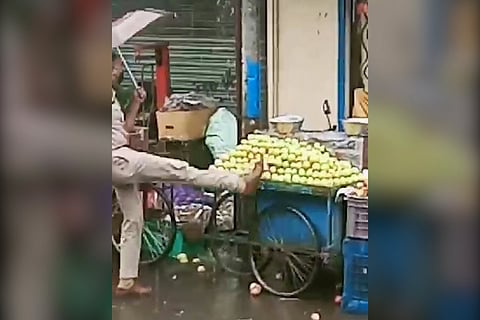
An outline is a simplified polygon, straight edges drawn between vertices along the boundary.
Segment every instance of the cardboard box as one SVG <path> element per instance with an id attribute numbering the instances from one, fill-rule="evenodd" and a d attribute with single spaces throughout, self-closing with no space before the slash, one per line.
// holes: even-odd
<path id="1" fill-rule="evenodd" d="M 214 113 L 215 109 L 213 108 L 205 108 L 205 109 L 189 111 L 177 111 L 163 112 L 157 111 L 156 114 L 158 133 L 159 139 L 164 139 L 182 141 L 186 141 L 200 139 L 205 136 L 205 132 L 209 122 L 210 116 Z"/>

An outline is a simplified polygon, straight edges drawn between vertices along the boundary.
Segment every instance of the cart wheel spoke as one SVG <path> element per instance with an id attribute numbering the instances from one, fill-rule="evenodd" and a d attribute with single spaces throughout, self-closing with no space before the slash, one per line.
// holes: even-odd
<path id="1" fill-rule="evenodd" d="M 158 196 L 158 208 L 162 208 L 161 220 L 160 218 L 147 217 L 142 232 L 142 243 L 140 263 L 145 264 L 152 263 L 167 255 L 173 246 L 176 233 L 176 223 L 173 211 L 161 189 L 154 187 L 154 192 L 156 192 Z M 112 201 L 112 215 L 120 209 L 115 196 L 113 194 Z M 116 237 L 112 235 L 112 242 L 116 250 L 120 252 L 120 240 L 117 241 Z"/>
<path id="2" fill-rule="evenodd" d="M 271 261 L 272 268 L 266 268 L 260 271 L 258 255 L 251 253 L 251 262 L 255 277 L 266 290 L 278 296 L 289 297 L 295 296 L 304 291 L 312 282 L 318 267 L 318 256 L 315 254 L 318 249 L 318 239 L 312 225 L 306 216 L 298 210 L 277 204 L 265 209 L 259 215 L 259 220 L 253 241 L 266 244 L 264 247 L 269 248 L 273 254 Z M 292 234 L 291 230 L 289 230 L 290 224 L 298 231 Z M 284 276 L 279 278 L 279 267 Z M 274 281 L 271 269 L 273 269 Z"/>
<path id="3" fill-rule="evenodd" d="M 303 282 L 305 282 L 306 277 L 302 270 L 295 265 L 289 257 L 286 257 L 286 259 L 288 262 L 288 264 L 293 272 L 293 275 L 297 277 Z"/>
<path id="4" fill-rule="evenodd" d="M 250 236 L 248 233 L 237 232 L 234 228 L 233 195 L 229 193 L 223 193 L 215 205 L 211 213 L 207 230 L 209 238 L 209 245 L 212 253 L 216 261 L 222 269 L 235 275 L 244 276 L 251 274 L 251 267 L 247 260 L 252 249 L 248 241 Z"/>

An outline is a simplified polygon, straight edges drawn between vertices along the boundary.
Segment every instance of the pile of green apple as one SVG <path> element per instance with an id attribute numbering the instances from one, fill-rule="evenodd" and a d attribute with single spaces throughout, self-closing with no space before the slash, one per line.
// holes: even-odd
<path id="1" fill-rule="evenodd" d="M 364 179 L 358 168 L 352 166 L 349 161 L 339 160 L 330 154 L 323 145 L 317 142 L 313 143 L 292 138 L 280 138 L 262 134 L 249 134 L 246 139 L 242 139 L 240 144 L 231 152 L 221 157 L 215 161 L 215 167 L 241 175 L 251 172 L 255 164 L 263 156 L 265 165 L 262 180 L 270 181 L 330 188 L 336 188 L 354 184 Z"/>

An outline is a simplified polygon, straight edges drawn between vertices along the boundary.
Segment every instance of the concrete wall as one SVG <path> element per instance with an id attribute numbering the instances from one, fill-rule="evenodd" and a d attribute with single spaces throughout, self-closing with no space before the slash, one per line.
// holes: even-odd
<path id="1" fill-rule="evenodd" d="M 338 52 L 338 0 L 269 0 L 268 36 L 269 40 L 269 72 L 268 76 L 269 88 L 269 117 L 288 113 L 299 114 L 305 118 L 304 129 L 318 130 L 327 128 L 328 124 L 322 112 L 322 104 L 325 99 L 329 100 L 332 111 L 331 119 L 333 124 L 337 124 Z"/>

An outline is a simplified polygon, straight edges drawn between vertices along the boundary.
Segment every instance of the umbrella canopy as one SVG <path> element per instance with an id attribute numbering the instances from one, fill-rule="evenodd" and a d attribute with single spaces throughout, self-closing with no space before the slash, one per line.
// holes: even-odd
<path id="1" fill-rule="evenodd" d="M 174 14 L 163 10 L 147 8 L 146 9 L 129 12 L 122 17 L 112 22 L 112 49 L 115 47 L 129 76 L 129 77 L 137 90 L 139 88 L 138 84 L 119 47 L 131 38 L 137 33 L 154 21 L 162 17 L 170 16 L 174 17 Z"/>
<path id="2" fill-rule="evenodd" d="M 137 33 L 142 30 L 148 25 L 154 21 L 162 17 L 169 16 L 174 14 L 163 10 L 153 9 L 143 9 L 129 12 L 122 17 L 116 20 L 112 24 L 112 48 L 120 46 L 130 39 Z"/>

